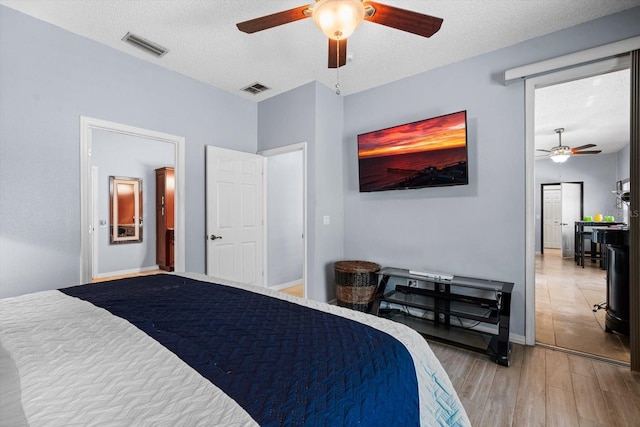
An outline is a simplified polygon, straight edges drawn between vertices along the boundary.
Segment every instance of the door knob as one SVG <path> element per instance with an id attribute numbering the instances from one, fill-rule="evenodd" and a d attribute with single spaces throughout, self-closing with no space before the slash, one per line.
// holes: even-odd
<path id="1" fill-rule="evenodd" d="M 222 236 L 217 236 L 212 234 L 210 237 L 211 241 L 212 240 L 222 239 Z"/>

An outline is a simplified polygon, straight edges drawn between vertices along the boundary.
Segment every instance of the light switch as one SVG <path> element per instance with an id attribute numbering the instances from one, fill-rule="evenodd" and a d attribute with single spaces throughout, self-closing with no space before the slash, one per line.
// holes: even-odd
<path id="1" fill-rule="evenodd" d="M 324 217 L 323 215 L 323 225 L 329 225 L 330 223 L 330 217 L 329 215 L 325 215 Z"/>

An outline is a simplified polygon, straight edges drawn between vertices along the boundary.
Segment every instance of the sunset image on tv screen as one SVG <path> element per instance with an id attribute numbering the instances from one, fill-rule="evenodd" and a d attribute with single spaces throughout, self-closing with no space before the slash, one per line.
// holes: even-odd
<path id="1" fill-rule="evenodd" d="M 467 152 L 466 111 L 445 115 L 359 135 L 358 140 L 359 175 L 361 192 L 449 185 L 463 185 L 468 183 L 467 174 Z"/>

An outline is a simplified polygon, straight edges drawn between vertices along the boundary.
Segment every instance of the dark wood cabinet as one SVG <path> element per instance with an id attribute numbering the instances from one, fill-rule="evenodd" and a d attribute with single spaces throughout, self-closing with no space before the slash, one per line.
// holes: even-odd
<path id="1" fill-rule="evenodd" d="M 160 269 L 170 271 L 174 271 L 174 256 L 173 252 L 174 246 L 174 194 L 175 184 L 174 169 L 169 167 L 156 169 L 156 261 Z"/>

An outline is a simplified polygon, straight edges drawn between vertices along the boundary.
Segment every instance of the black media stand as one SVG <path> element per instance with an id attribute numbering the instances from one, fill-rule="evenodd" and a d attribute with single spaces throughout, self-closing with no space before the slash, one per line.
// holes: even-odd
<path id="1" fill-rule="evenodd" d="M 412 274 L 409 270 L 387 267 L 378 272 L 379 282 L 371 313 L 394 320 L 409 326 L 428 338 L 463 348 L 488 354 L 492 356 L 499 365 L 509 366 L 510 346 L 509 339 L 509 325 L 511 298 L 513 283 L 454 276 Z M 388 303 L 385 308 L 380 308 L 382 302 Z M 478 330 L 482 324 L 486 324 L 482 331 Z M 411 309 L 420 309 L 420 313 Z"/>

